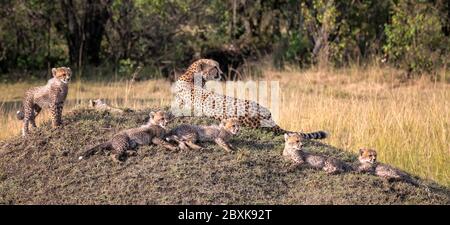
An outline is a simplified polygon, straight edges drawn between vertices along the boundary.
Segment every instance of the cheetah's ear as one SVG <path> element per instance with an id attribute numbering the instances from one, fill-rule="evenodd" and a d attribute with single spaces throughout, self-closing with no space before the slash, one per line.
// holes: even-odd
<path id="1" fill-rule="evenodd" d="M 287 141 L 289 137 L 289 134 L 287 133 L 285 133 L 284 136 L 285 141 Z"/>
<path id="2" fill-rule="evenodd" d="M 169 120 L 173 120 L 175 117 L 175 116 L 172 112 L 168 111 L 167 113 L 168 117 Z"/>
<path id="3" fill-rule="evenodd" d="M 227 121 L 228 120 L 225 119 L 221 120 L 221 121 L 219 125 L 219 127 L 225 127 Z"/>
<path id="4" fill-rule="evenodd" d="M 52 71 L 52 76 L 55 77 L 56 77 L 57 68 L 56 70 L 56 68 L 52 68 L 51 73 Z"/>
<path id="5" fill-rule="evenodd" d="M 150 118 L 153 118 L 154 117 L 156 113 L 153 111 L 151 111 L 149 115 L 150 115 Z"/>
<path id="6" fill-rule="evenodd" d="M 89 105 L 92 107 L 95 107 L 95 100 L 94 102 L 91 98 L 89 101 Z"/>
<path id="7" fill-rule="evenodd" d="M 362 156 L 364 152 L 364 150 L 363 149 L 359 149 L 359 155 Z"/>

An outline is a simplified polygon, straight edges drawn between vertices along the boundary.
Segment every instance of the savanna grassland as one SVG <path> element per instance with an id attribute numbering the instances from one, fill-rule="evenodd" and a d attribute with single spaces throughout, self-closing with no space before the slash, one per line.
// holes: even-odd
<path id="1" fill-rule="evenodd" d="M 264 73 L 265 77 L 260 79 L 280 81 L 280 88 L 282 100 L 279 122 L 283 128 L 291 130 L 311 131 L 323 129 L 329 131 L 331 135 L 324 143 L 354 154 L 362 147 L 375 148 L 378 152 L 380 161 L 391 164 L 421 178 L 429 179 L 448 187 L 450 186 L 450 108 L 449 104 L 450 94 L 450 85 L 445 82 L 433 82 L 426 78 L 403 82 L 399 72 L 394 69 L 375 67 L 353 68 L 326 71 L 310 69 L 301 71 L 293 69 L 282 72 L 269 69 Z M 119 81 L 90 82 L 78 79 L 71 83 L 65 114 L 75 109 L 86 107 L 89 99 L 98 98 L 106 99 L 112 105 L 142 110 L 150 108 L 168 107 L 171 101 L 170 82 L 165 80 L 152 80 L 139 82 Z M 9 139 L 16 139 L 20 132 L 21 122 L 15 119 L 15 113 L 19 107 L 21 98 L 26 88 L 46 83 L 43 81 L 38 83 L 1 84 L 0 105 L 1 118 L 0 129 L 0 139 L 7 143 Z M 38 126 L 48 120 L 48 113 L 43 113 L 38 120 Z M 280 139 L 277 147 L 282 149 L 282 143 Z"/>
<path id="2" fill-rule="evenodd" d="M 321 171 L 309 169 L 294 169 L 280 157 L 283 147 L 283 137 L 260 131 L 244 128 L 231 142 L 239 149 L 232 153 L 226 152 L 216 145 L 204 142 L 205 151 L 169 151 L 157 146 L 143 146 L 137 149 L 137 156 L 131 157 L 121 164 L 115 163 L 107 156 L 108 152 L 99 152 L 88 159 L 79 161 L 78 157 L 86 147 L 104 141 L 119 130 L 138 126 L 146 121 L 149 111 L 157 108 L 149 108 L 125 114 L 100 113 L 92 110 L 78 109 L 66 114 L 64 129 L 51 129 L 50 124 L 45 123 L 25 141 L 19 137 L 15 137 L 0 146 L 0 204 L 366 204 L 450 204 L 450 190 L 429 180 L 420 180 L 420 187 L 403 182 L 388 182 L 377 177 L 365 174 L 347 173 L 336 175 L 328 175 Z M 318 153 L 338 158 L 349 163 L 355 162 L 356 155 L 319 142 L 308 142 L 304 144 L 305 151 Z M 176 118 L 168 128 L 184 123 L 199 124 L 209 124 L 214 122 L 209 119 L 192 118 Z"/>

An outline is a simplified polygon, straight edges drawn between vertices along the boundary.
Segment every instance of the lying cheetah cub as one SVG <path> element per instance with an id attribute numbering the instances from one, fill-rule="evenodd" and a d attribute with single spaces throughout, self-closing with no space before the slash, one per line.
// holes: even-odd
<path id="1" fill-rule="evenodd" d="M 92 147 L 86 150 L 79 159 L 87 158 L 91 155 L 100 150 L 112 150 L 112 157 L 114 161 L 122 161 L 127 156 L 135 155 L 136 153 L 135 149 L 140 145 L 146 145 L 153 144 L 162 146 L 167 149 L 174 150 L 178 150 L 178 148 L 163 140 L 164 136 L 166 133 L 166 126 L 172 118 L 171 114 L 164 111 L 160 111 L 156 112 L 151 112 L 148 123 L 139 127 L 125 130 L 114 135 L 111 140 Z"/>
<path id="2" fill-rule="evenodd" d="M 181 149 L 189 149 L 189 148 L 197 150 L 202 149 L 202 147 L 194 143 L 198 141 L 202 142 L 209 141 L 213 141 L 224 149 L 229 152 L 235 150 L 235 149 L 229 142 L 232 136 L 238 134 L 240 128 L 240 124 L 237 118 L 231 118 L 223 120 L 219 125 L 204 126 L 200 126 L 184 124 L 177 127 L 171 130 L 167 136 L 167 141 L 176 141 Z"/>
<path id="3" fill-rule="evenodd" d="M 356 168 L 356 171 L 364 173 L 368 173 L 374 175 L 387 179 L 389 181 L 404 181 L 415 185 L 419 185 L 411 176 L 404 172 L 388 165 L 377 162 L 377 152 L 372 149 L 360 149 L 359 152 L 359 158 L 358 156 L 359 164 Z"/>
<path id="4" fill-rule="evenodd" d="M 285 159 L 293 162 L 295 166 L 305 166 L 311 168 L 324 170 L 327 174 L 335 174 L 345 172 L 351 170 L 350 166 L 344 162 L 337 159 L 317 154 L 307 153 L 302 150 L 303 145 L 302 141 L 303 137 L 296 133 L 287 133 L 284 135 L 285 139 L 285 147 L 283 153 Z"/>
<path id="5" fill-rule="evenodd" d="M 132 111 L 133 110 L 126 109 L 122 109 L 110 106 L 102 100 L 100 99 L 91 100 L 93 99 L 89 100 L 89 107 L 90 107 L 96 110 L 103 111 L 108 111 L 114 113 L 123 113 Z"/>
<path id="6" fill-rule="evenodd" d="M 50 109 L 52 118 L 52 127 L 59 127 L 62 123 L 62 113 L 63 107 L 68 91 L 68 84 L 71 78 L 72 72 L 70 68 L 66 67 L 60 67 L 51 69 L 53 78 L 49 80 L 45 86 L 31 88 L 25 92 L 22 109 L 17 112 L 17 117 L 19 120 L 23 120 L 22 136 L 26 136 L 29 132 L 29 124 L 31 123 L 32 128 L 36 128 L 35 119 L 42 109 L 45 108 Z"/>

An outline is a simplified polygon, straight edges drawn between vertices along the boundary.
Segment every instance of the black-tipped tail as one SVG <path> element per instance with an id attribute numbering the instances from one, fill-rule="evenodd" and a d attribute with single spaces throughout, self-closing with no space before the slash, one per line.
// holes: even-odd
<path id="1" fill-rule="evenodd" d="M 328 137 L 328 133 L 324 131 L 316 131 L 318 132 L 304 133 L 299 133 L 303 138 L 308 139 L 324 139 Z"/>
<path id="2" fill-rule="evenodd" d="M 273 132 L 277 135 L 281 135 L 287 133 L 296 133 L 301 136 L 305 139 L 323 139 L 328 137 L 330 135 L 325 131 L 320 131 L 308 133 L 296 132 L 285 130 L 280 127 L 277 125 L 274 126 L 269 128 L 268 129 Z"/>
<path id="3" fill-rule="evenodd" d="M 16 112 L 17 119 L 19 120 L 23 120 L 24 119 L 24 115 L 23 110 L 20 110 Z"/>

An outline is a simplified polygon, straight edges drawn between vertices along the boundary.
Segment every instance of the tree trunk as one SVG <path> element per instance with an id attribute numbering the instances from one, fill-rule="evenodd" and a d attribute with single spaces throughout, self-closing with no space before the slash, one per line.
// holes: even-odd
<path id="1" fill-rule="evenodd" d="M 85 52 L 87 56 L 88 63 L 91 64 L 98 65 L 100 62 L 100 55 L 101 43 L 104 33 L 106 24 L 110 16 L 108 9 L 108 7 L 111 1 L 91 0 L 87 0 L 88 3 L 85 16 L 85 22 L 84 26 L 86 41 L 85 48 Z"/>
<path id="2" fill-rule="evenodd" d="M 111 0 L 88 0 L 82 4 L 78 5 L 74 4 L 73 0 L 61 0 L 61 5 L 63 16 L 63 20 L 59 27 L 63 31 L 68 44 L 69 52 L 69 57 L 71 64 L 78 64 L 79 67 L 83 63 L 98 65 L 100 62 L 100 55 L 101 43 L 104 33 L 106 23 L 110 17 L 108 8 L 111 3 Z"/>

